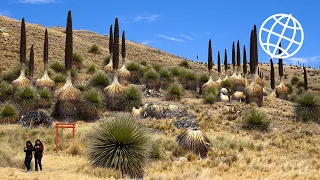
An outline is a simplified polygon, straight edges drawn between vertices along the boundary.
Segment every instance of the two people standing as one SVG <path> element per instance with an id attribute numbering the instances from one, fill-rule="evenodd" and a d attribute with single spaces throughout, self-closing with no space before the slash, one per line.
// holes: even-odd
<path id="1" fill-rule="evenodd" d="M 26 154 L 25 161 L 25 165 L 27 169 L 27 173 L 29 173 L 31 168 L 32 154 L 33 150 L 35 153 L 34 152 L 35 162 L 35 171 L 38 171 L 38 165 L 40 169 L 41 172 L 42 170 L 42 164 L 41 162 L 43 154 L 44 147 L 42 143 L 39 139 L 37 139 L 34 146 L 32 145 L 31 141 L 27 141 L 26 144 L 26 148 L 25 146 L 24 151 Z"/>

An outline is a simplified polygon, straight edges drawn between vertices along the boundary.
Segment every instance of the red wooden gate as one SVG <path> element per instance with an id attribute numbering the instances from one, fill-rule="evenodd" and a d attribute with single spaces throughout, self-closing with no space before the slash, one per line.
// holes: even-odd
<path id="1" fill-rule="evenodd" d="M 58 143 L 61 142 L 74 142 L 75 125 L 75 123 L 56 123 L 56 154 L 58 151 Z M 59 140 L 58 129 L 60 128 L 72 128 L 72 139 L 63 140 Z"/>

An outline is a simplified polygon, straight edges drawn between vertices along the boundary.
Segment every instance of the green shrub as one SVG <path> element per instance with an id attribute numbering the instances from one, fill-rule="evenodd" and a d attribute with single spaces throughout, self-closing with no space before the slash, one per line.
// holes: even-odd
<path id="1" fill-rule="evenodd" d="M 287 93 L 292 94 L 293 93 L 293 89 L 294 90 L 292 85 L 288 83 L 286 83 L 285 86 L 287 86 L 289 88 L 289 92 Z"/>
<path id="2" fill-rule="evenodd" d="M 8 104 L 3 104 L 0 108 L 0 123 L 15 123 L 17 121 L 19 114 L 18 109 L 12 104 L 6 103 Z"/>
<path id="3" fill-rule="evenodd" d="M 74 78 L 78 75 L 78 73 L 77 69 L 73 67 L 71 70 L 71 77 Z"/>
<path id="4" fill-rule="evenodd" d="M 159 73 L 160 74 L 160 78 L 163 79 L 171 79 L 172 75 L 170 71 L 166 69 L 161 69 Z"/>
<path id="5" fill-rule="evenodd" d="M 292 102 L 296 102 L 299 97 L 297 96 L 299 95 L 293 94 L 290 98 L 291 103 Z"/>
<path id="6" fill-rule="evenodd" d="M 295 76 L 293 76 L 291 80 L 291 85 L 295 85 L 298 84 L 296 83 L 300 81 L 299 77 Z"/>
<path id="7" fill-rule="evenodd" d="M 94 73 L 96 72 L 96 66 L 93 64 L 91 64 L 88 69 L 88 72 L 93 74 Z"/>
<path id="8" fill-rule="evenodd" d="M 307 121 L 319 121 L 320 113 L 320 98 L 311 93 L 307 92 L 302 97 L 298 97 L 298 98 L 295 102 L 294 109 L 296 116 L 297 120 L 300 121 L 306 122 Z"/>
<path id="9" fill-rule="evenodd" d="M 99 54 L 100 52 L 99 46 L 95 44 L 94 44 L 92 45 L 91 45 L 88 52 L 91 53 L 95 54 Z"/>
<path id="10" fill-rule="evenodd" d="M 15 95 L 15 99 L 14 97 L 15 102 L 19 105 L 21 113 L 23 114 L 31 110 L 33 110 L 37 109 L 37 103 L 39 96 L 36 90 L 32 87 L 27 86 L 27 87 L 22 88 L 18 90 L 18 91 Z"/>
<path id="11" fill-rule="evenodd" d="M 108 78 L 107 74 L 102 71 L 99 71 L 93 75 L 89 82 L 89 85 L 93 87 L 95 87 L 101 89 L 102 89 L 108 86 L 109 84 L 110 86 L 110 82 Z"/>
<path id="12" fill-rule="evenodd" d="M 212 104 L 216 102 L 217 100 L 218 93 L 217 89 L 210 87 L 211 88 L 206 88 L 204 94 L 204 99 L 205 103 Z"/>
<path id="13" fill-rule="evenodd" d="M 126 111 L 131 111 L 133 107 L 137 107 L 141 105 L 142 103 L 142 95 L 139 89 L 138 89 L 134 87 L 130 87 L 124 91 L 123 97 L 121 98 L 122 100 L 121 104 L 123 107 L 122 109 Z"/>
<path id="14" fill-rule="evenodd" d="M 149 156 L 151 156 L 149 157 L 155 160 L 159 160 L 162 159 L 164 151 L 163 144 L 161 140 L 162 139 L 155 139 L 157 140 L 153 140 L 151 145 L 150 154 Z"/>
<path id="15" fill-rule="evenodd" d="M 153 67 L 157 72 L 158 70 L 158 72 L 162 69 L 160 64 L 157 64 L 153 65 Z"/>
<path id="16" fill-rule="evenodd" d="M 55 83 L 65 83 L 66 82 L 66 78 L 65 75 L 61 74 L 57 74 L 54 78 L 55 79 L 53 79 Z"/>
<path id="17" fill-rule="evenodd" d="M 298 81 L 296 84 L 296 86 L 297 88 L 304 87 L 304 82 L 302 81 Z"/>
<path id="18" fill-rule="evenodd" d="M 51 92 L 49 88 L 45 87 L 46 88 L 41 88 L 43 89 L 39 90 L 39 94 L 40 98 L 39 99 L 38 104 L 40 108 L 49 108 L 51 105 L 52 101 L 52 97 Z"/>
<path id="19" fill-rule="evenodd" d="M 298 95 L 302 95 L 306 92 L 304 88 L 304 87 L 300 87 L 299 89 L 298 87 L 296 94 Z"/>
<path id="20" fill-rule="evenodd" d="M 262 131 L 268 131 L 270 124 L 269 120 L 268 120 L 266 115 L 263 112 L 256 109 L 251 109 L 248 114 L 246 114 L 243 118 L 243 128 L 244 128 L 248 130 L 252 130 L 254 129 Z"/>
<path id="21" fill-rule="evenodd" d="M 86 91 L 88 88 L 86 84 L 87 83 L 81 82 L 78 83 L 74 86 L 82 92 Z"/>
<path id="22" fill-rule="evenodd" d="M 150 142 L 146 132 L 143 128 L 136 124 L 134 120 L 129 116 L 122 115 L 118 115 L 114 118 L 111 118 L 96 126 L 89 132 L 88 151 L 89 161 L 92 165 L 97 167 L 114 168 L 120 171 L 122 175 L 127 174 L 132 178 L 134 178 L 142 175 L 145 162 L 147 158 L 147 151 L 149 143 Z"/>
<path id="23" fill-rule="evenodd" d="M 173 76 L 180 76 L 181 72 L 180 74 L 180 69 L 177 67 L 173 67 L 171 68 L 170 69 L 170 70 Z"/>
<path id="24" fill-rule="evenodd" d="M 73 63 L 79 67 L 81 67 L 82 63 L 83 63 L 83 59 L 82 56 L 76 53 L 73 53 L 72 60 L 73 58 Z"/>
<path id="25" fill-rule="evenodd" d="M 13 94 L 13 87 L 12 85 L 5 81 L 3 81 L 0 85 L 0 100 L 3 101 L 8 100 Z"/>
<path id="26" fill-rule="evenodd" d="M 10 83 L 19 77 L 20 73 L 20 70 L 18 68 L 14 68 L 16 69 L 9 71 L 5 71 L 2 78 L 3 80 L 8 82 Z"/>
<path id="27" fill-rule="evenodd" d="M 56 72 L 62 73 L 65 72 L 65 67 L 63 63 L 56 61 L 57 62 L 53 62 L 50 66 L 50 68 Z"/>
<path id="28" fill-rule="evenodd" d="M 103 107 L 103 96 L 100 90 L 93 88 L 88 91 L 84 92 L 82 96 L 82 102 L 83 108 L 81 113 L 82 113 L 84 119 L 88 120 L 92 120 L 98 118 L 99 114 L 99 110 Z"/>
<path id="29" fill-rule="evenodd" d="M 132 62 L 128 64 L 126 68 L 128 69 L 126 70 L 133 71 L 138 71 L 140 69 L 140 65 L 138 63 Z"/>
<path id="30" fill-rule="evenodd" d="M 202 85 L 206 83 L 207 81 L 208 83 L 209 77 L 207 74 L 201 74 L 200 78 L 199 79 L 200 84 L 202 84 Z"/>
<path id="31" fill-rule="evenodd" d="M 144 60 L 140 62 L 141 65 L 146 66 L 147 66 L 147 62 Z"/>
<path id="32" fill-rule="evenodd" d="M 105 65 L 109 64 L 111 57 L 110 56 L 106 56 L 104 59 L 104 65 Z"/>
<path id="33" fill-rule="evenodd" d="M 183 94 L 184 94 L 184 90 L 182 86 L 182 85 L 177 82 L 176 82 L 172 84 L 168 87 L 167 92 L 167 97 L 166 95 L 167 100 L 180 100 Z"/>
<path id="34" fill-rule="evenodd" d="M 152 68 L 150 69 L 144 73 L 144 82 L 146 83 L 146 87 L 149 89 L 158 89 L 160 85 L 159 79 L 160 77 L 159 73 L 158 73 Z"/>
<path id="35" fill-rule="evenodd" d="M 189 64 L 187 60 L 182 61 L 179 65 L 180 66 L 185 68 L 189 68 Z"/>
<path id="36" fill-rule="evenodd" d="M 197 75 L 191 71 L 189 70 L 183 69 L 180 74 L 181 76 L 180 80 L 183 85 L 185 89 L 190 90 L 194 90 L 194 92 L 197 88 Z"/>

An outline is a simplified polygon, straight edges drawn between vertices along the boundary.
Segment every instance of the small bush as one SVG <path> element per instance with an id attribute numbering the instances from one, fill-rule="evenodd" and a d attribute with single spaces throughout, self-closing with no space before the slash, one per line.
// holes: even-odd
<path id="1" fill-rule="evenodd" d="M 92 45 L 91 45 L 88 52 L 91 53 L 95 54 L 99 54 L 100 52 L 99 46 L 95 44 L 94 44 Z"/>
<path id="2" fill-rule="evenodd" d="M 53 81 L 54 79 L 55 83 L 65 83 L 66 82 L 66 78 L 65 75 L 61 74 L 58 74 L 54 77 Z"/>
<path id="3" fill-rule="evenodd" d="M 161 139 L 157 139 L 153 141 L 152 142 L 150 152 L 150 158 L 155 159 L 153 160 L 158 160 L 162 159 L 164 150 L 163 145 Z"/>
<path id="4" fill-rule="evenodd" d="M 177 67 L 173 67 L 171 68 L 170 69 L 170 70 L 173 76 L 180 76 L 181 72 L 180 74 L 180 69 Z"/>
<path id="5" fill-rule="evenodd" d="M 179 65 L 180 66 L 185 68 L 189 68 L 189 64 L 187 60 L 182 61 Z"/>
<path id="6" fill-rule="evenodd" d="M 38 103 L 40 108 L 49 108 L 51 106 L 52 98 L 51 92 L 49 88 L 45 87 L 46 88 L 41 88 L 43 89 L 39 90 L 39 95 L 40 97 Z"/>
<path id="7" fill-rule="evenodd" d="M 296 84 L 296 86 L 297 88 L 304 87 L 304 82 L 302 81 L 298 81 Z"/>
<path id="8" fill-rule="evenodd" d="M 290 98 L 291 103 L 292 102 L 296 102 L 299 97 L 297 96 L 299 95 L 293 94 Z"/>
<path id="9" fill-rule="evenodd" d="M 5 81 L 3 81 L 0 85 L 0 100 L 3 101 L 8 100 L 13 94 L 13 87 L 12 85 Z"/>
<path id="10" fill-rule="evenodd" d="M 19 113 L 16 107 L 12 104 L 6 103 L 8 104 L 3 104 L 0 108 L 0 123 L 15 123 L 17 121 L 19 114 Z"/>
<path id="11" fill-rule="evenodd" d="M 82 150 L 80 146 L 80 143 L 76 141 L 76 142 L 73 143 L 67 150 L 67 152 L 73 156 L 80 155 L 82 155 Z"/>
<path id="12" fill-rule="evenodd" d="M 217 101 L 217 97 L 218 93 L 217 89 L 210 87 L 211 88 L 206 88 L 204 94 L 204 99 L 205 103 L 212 104 L 216 102 Z"/>
<path id="13" fill-rule="evenodd" d="M 74 86 L 82 92 L 86 91 L 88 88 L 86 84 L 87 83 L 81 82 L 78 83 Z"/>
<path id="14" fill-rule="evenodd" d="M 55 61 L 57 62 L 53 62 L 50 66 L 50 68 L 56 72 L 62 73 L 65 72 L 65 67 L 63 63 L 59 62 Z"/>
<path id="15" fill-rule="evenodd" d="M 319 121 L 320 113 L 320 99 L 316 96 L 311 93 L 307 92 L 302 97 L 298 97 L 298 98 L 295 102 L 294 109 L 296 116 L 297 120 L 300 121 L 304 122 L 309 121 Z"/>
<path id="16" fill-rule="evenodd" d="M 108 86 L 109 84 L 110 86 L 110 82 L 108 78 L 107 74 L 102 71 L 99 71 L 93 75 L 89 82 L 89 85 L 97 88 L 102 89 Z"/>
<path id="17" fill-rule="evenodd" d="M 151 69 L 150 69 L 144 73 L 144 80 L 146 84 L 146 87 L 150 89 L 158 89 L 160 84 L 159 80 L 160 76 L 159 73 L 157 73 L 153 68 Z"/>
<path id="18" fill-rule="evenodd" d="M 255 109 L 251 109 L 248 114 L 247 113 L 243 119 L 243 128 L 247 129 L 248 130 L 252 130 L 254 129 L 262 131 L 267 131 L 269 128 L 270 123 L 266 116 L 263 112 L 260 111 Z"/>
<path id="19" fill-rule="evenodd" d="M 92 120 L 98 118 L 99 114 L 99 110 L 103 107 L 103 96 L 100 90 L 93 88 L 88 91 L 84 92 L 82 96 L 82 102 L 83 107 L 82 112 L 83 118 L 85 118 L 87 120 Z"/>
<path id="20" fill-rule="evenodd" d="M 144 60 L 140 62 L 141 65 L 146 66 L 147 66 L 147 62 Z"/>
<path id="21" fill-rule="evenodd" d="M 106 56 L 104 59 L 104 65 L 105 65 L 109 64 L 111 57 L 110 56 Z"/>
<path id="22" fill-rule="evenodd" d="M 181 77 L 182 85 L 183 83 L 185 89 L 190 90 L 194 90 L 194 92 L 197 88 L 197 75 L 191 71 L 187 70 L 182 70 L 181 73 L 182 79 Z"/>
<path id="23" fill-rule="evenodd" d="M 199 81 L 202 85 L 206 83 L 207 81 L 208 83 L 209 77 L 207 74 L 201 74 L 201 77 L 200 75 Z"/>
<path id="24" fill-rule="evenodd" d="M 88 72 L 92 74 L 96 72 L 96 66 L 93 64 L 91 64 L 88 69 Z"/>
<path id="25" fill-rule="evenodd" d="M 175 101 L 176 100 L 180 100 L 182 95 L 184 94 L 184 90 L 181 84 L 180 84 L 176 82 L 174 83 L 168 87 L 167 92 L 167 97 L 166 95 L 167 100 L 171 100 Z"/>
<path id="26" fill-rule="evenodd" d="M 71 70 L 71 77 L 74 78 L 78 75 L 78 73 L 77 69 L 73 67 Z"/>
<path id="27" fill-rule="evenodd" d="M 162 69 L 160 64 L 157 64 L 153 65 L 153 67 L 157 72 L 158 70 L 158 72 Z"/>
<path id="28" fill-rule="evenodd" d="M 138 71 L 140 69 L 140 65 L 138 63 L 132 62 L 128 64 L 126 68 L 128 69 L 126 70 L 133 71 Z"/>
<path id="29" fill-rule="evenodd" d="M 292 94 L 293 93 L 293 89 L 294 90 L 292 85 L 288 83 L 286 83 L 285 86 L 287 86 L 289 88 L 289 92 L 287 93 Z"/>
<path id="30" fill-rule="evenodd" d="M 20 73 L 20 70 L 17 68 L 11 71 L 8 71 L 4 72 L 2 79 L 5 81 L 6 81 L 10 83 L 19 77 Z"/>
<path id="31" fill-rule="evenodd" d="M 14 99 L 17 104 L 19 105 L 21 113 L 23 114 L 29 111 L 37 109 L 37 103 L 39 96 L 36 90 L 32 87 L 31 87 L 28 86 L 18 90 L 17 94 L 16 94 Z"/>
<path id="32" fill-rule="evenodd" d="M 295 76 L 293 76 L 291 80 L 291 85 L 295 85 L 298 84 L 296 83 L 300 81 L 299 77 Z"/>
<path id="33" fill-rule="evenodd" d="M 131 111 L 133 107 L 137 107 L 141 105 L 142 103 L 142 95 L 140 91 L 140 90 L 134 87 L 131 87 L 125 90 L 121 101 L 122 101 L 121 104 L 123 107 L 122 109 L 126 111 Z"/>
<path id="34" fill-rule="evenodd" d="M 73 54 L 72 58 L 75 65 L 77 65 L 78 68 L 80 68 L 83 62 L 83 60 L 82 56 L 76 53 L 73 53 Z"/>

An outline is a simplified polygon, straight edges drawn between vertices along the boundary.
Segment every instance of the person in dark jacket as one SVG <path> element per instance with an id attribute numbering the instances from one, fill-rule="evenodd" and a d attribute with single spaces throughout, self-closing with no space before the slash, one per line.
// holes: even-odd
<path id="1" fill-rule="evenodd" d="M 35 143 L 34 149 L 33 149 L 35 152 L 34 156 L 35 158 L 35 171 L 38 171 L 38 164 L 40 168 L 40 171 L 42 171 L 42 166 L 41 162 L 43 154 L 44 147 L 42 143 L 38 138 Z"/>
<path id="2" fill-rule="evenodd" d="M 31 162 L 32 158 L 33 146 L 31 142 L 31 141 L 28 140 L 26 143 L 26 147 L 24 149 L 25 154 L 26 152 L 25 162 L 24 162 L 27 169 L 27 171 L 25 172 L 29 173 L 31 168 Z"/>

